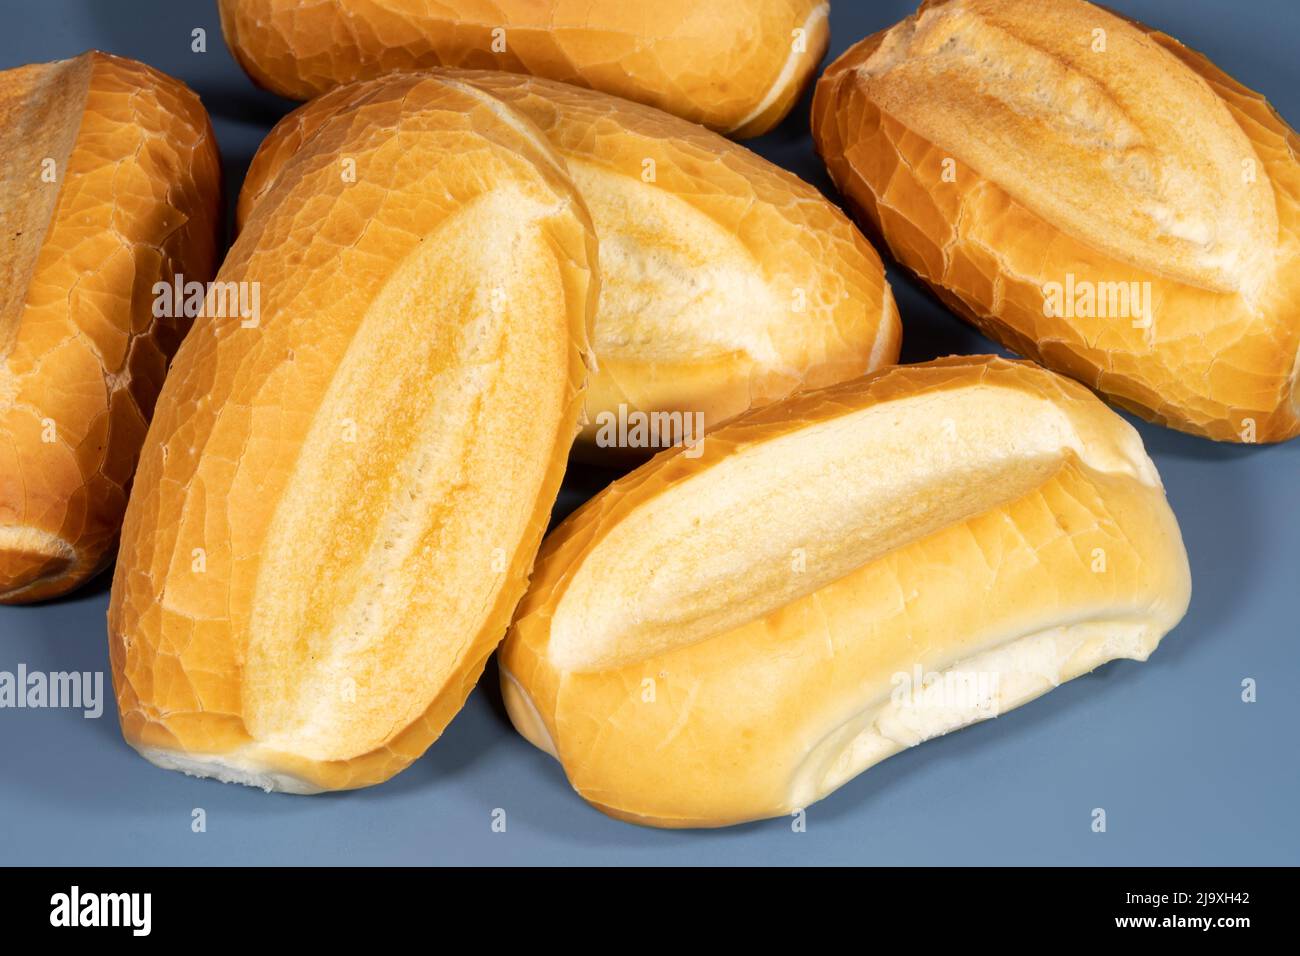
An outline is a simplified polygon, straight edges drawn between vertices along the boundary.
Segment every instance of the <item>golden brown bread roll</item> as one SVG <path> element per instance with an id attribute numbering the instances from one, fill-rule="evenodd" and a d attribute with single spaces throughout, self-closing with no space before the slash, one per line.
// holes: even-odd
<path id="1" fill-rule="evenodd" d="M 1300 139 L 1263 99 L 1172 38 L 1081 0 L 928 0 L 915 16 L 850 48 L 820 79 L 812 111 L 816 147 L 859 218 L 882 232 L 895 256 L 929 283 L 948 305 L 1005 345 L 1079 379 L 1121 406 L 1156 422 L 1223 441 L 1278 441 L 1300 434 L 1300 160 Z"/>
<path id="2" fill-rule="evenodd" d="M 747 413 L 706 438 L 702 457 L 692 462 L 681 450 L 667 451 L 584 504 L 545 540 L 530 587 L 500 654 L 503 693 L 513 723 L 532 743 L 558 757 L 576 791 L 606 813 L 629 821 L 667 827 L 727 825 L 802 809 L 877 762 L 910 745 L 1015 707 L 1115 657 L 1144 660 L 1186 611 L 1191 587 L 1186 553 L 1158 476 L 1136 432 L 1080 385 L 1033 365 L 990 357 L 953 357 L 921 365 L 900 366 Z"/>
<path id="3" fill-rule="evenodd" d="M 645 425 L 650 415 L 665 415 L 659 446 L 690 430 L 690 438 L 753 406 L 770 403 L 801 387 L 818 387 L 854 377 L 897 361 L 901 335 L 897 311 L 879 256 L 847 218 L 812 187 L 747 150 L 693 124 L 625 100 L 540 79 L 499 72 L 438 71 L 485 90 L 535 122 L 564 159 L 589 208 L 600 239 L 602 290 L 593 340 L 597 366 L 587 386 L 584 446 L 619 442 L 618 422 Z M 245 217 L 274 182 L 279 170 L 325 120 L 369 93 L 370 83 L 334 90 L 287 116 L 268 136 L 254 158 L 239 199 L 239 217 Z"/>
<path id="4" fill-rule="evenodd" d="M 576 426 L 588 328 L 596 303 L 595 233 L 559 159 L 529 122 L 471 86 L 409 74 L 378 86 L 346 116 L 326 122 L 290 162 L 249 219 L 216 281 L 260 284 L 260 318 L 252 328 L 237 319 L 201 321 L 180 348 L 149 432 L 123 530 L 109 613 L 111 660 L 124 735 L 149 761 L 188 773 L 294 792 L 360 787 L 385 780 L 419 757 L 459 709 L 509 622 L 549 516 Z"/>
<path id="5" fill-rule="evenodd" d="M 565 0 L 323 0 L 305 8 L 296 0 L 219 0 L 223 34 L 236 59 L 256 83 L 280 95 L 306 101 L 341 84 L 395 72 L 442 66 L 502 70 L 545 77 L 642 102 L 740 138 L 760 135 L 775 126 L 791 109 L 824 56 L 829 41 L 829 3 L 824 0 L 662 0 L 654 4 Z"/>
<path id="6" fill-rule="evenodd" d="M 65 594 L 103 569 L 111 558 L 141 443 L 169 360 L 189 324 L 182 311 L 155 318 L 153 285 L 183 274 L 185 281 L 206 282 L 215 265 L 221 187 L 218 153 L 205 109 L 187 86 L 137 62 L 91 51 L 76 58 L 0 71 L 0 229 L 6 244 L 0 259 L 0 603 L 25 603 Z"/>

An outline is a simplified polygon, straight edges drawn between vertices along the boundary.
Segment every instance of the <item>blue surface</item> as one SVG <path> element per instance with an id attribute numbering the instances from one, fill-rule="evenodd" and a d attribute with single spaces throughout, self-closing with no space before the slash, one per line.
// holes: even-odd
<path id="1" fill-rule="evenodd" d="M 502 710 L 493 667 L 438 744 L 401 776 L 370 791 L 301 798 L 200 781 L 154 769 L 121 742 L 111 701 L 98 721 L 68 710 L 0 710 L 0 862 L 85 864 L 381 863 L 900 864 L 1300 864 L 1300 504 L 1300 440 L 1282 447 L 1227 447 L 1136 422 L 1163 477 L 1191 557 L 1194 591 L 1190 612 L 1147 664 L 1114 662 L 1018 710 L 890 758 L 810 809 L 804 834 L 778 820 L 719 831 L 656 832 L 607 819 L 571 793 L 557 764 L 515 735 Z M 214 2 L 42 2 L 8 15 L 0 43 L 0 68 L 69 56 L 91 46 L 138 58 L 190 83 L 211 111 L 225 161 L 231 201 L 260 138 L 291 105 L 255 89 L 233 62 L 220 37 Z M 1266 93 L 1285 118 L 1300 124 L 1300 4 L 1292 0 L 1112 0 L 1111 6 L 1200 48 L 1237 79 Z M 70 599 L 34 608 L 0 608 L 0 670 L 101 670 L 110 697 L 105 629 L 108 575 Z M 994 348 L 890 267 L 905 326 L 904 360 Z M 912 12 L 911 0 L 832 0 L 832 53 Z M 756 143 L 759 151 L 833 194 L 810 145 L 806 101 L 779 130 Z M 613 475 L 583 468 L 569 476 L 559 510 L 568 511 Z M 189 51 L 195 27 L 208 29 L 208 53 Z M 1240 701 L 1244 678 L 1258 681 L 1258 702 Z M 1095 806 L 1107 810 L 1107 833 L 1089 828 Z M 193 809 L 206 810 L 207 832 L 191 832 Z M 504 834 L 490 827 L 497 807 L 507 813 Z"/>

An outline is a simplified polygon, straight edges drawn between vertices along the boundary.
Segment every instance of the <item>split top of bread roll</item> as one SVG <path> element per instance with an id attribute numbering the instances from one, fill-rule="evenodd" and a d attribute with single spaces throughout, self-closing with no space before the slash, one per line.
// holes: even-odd
<path id="1" fill-rule="evenodd" d="M 669 450 L 595 497 L 550 534 L 500 657 L 503 689 L 511 719 L 524 736 L 559 759 L 576 791 L 603 811 L 622 819 L 664 827 L 727 825 L 803 809 L 880 760 L 921 741 L 1011 709 L 1115 657 L 1144 660 L 1186 611 L 1191 586 L 1186 555 L 1158 476 L 1135 431 L 1081 386 L 1034 366 L 991 357 L 958 357 L 894 368 L 747 413 L 708 437 L 698 460 Z"/>
<path id="2" fill-rule="evenodd" d="M 754 406 L 770 403 L 802 387 L 821 387 L 896 362 L 901 338 L 897 310 L 878 255 L 845 216 L 812 187 L 747 150 L 691 123 L 625 100 L 540 79 L 486 71 L 438 71 L 440 75 L 477 86 L 535 122 L 563 158 L 590 211 L 600 240 L 602 287 L 593 341 L 597 364 L 588 386 L 583 438 L 591 456 L 646 457 L 646 449 L 699 438 L 704 431 Z M 335 90 L 290 114 L 271 132 L 254 158 L 239 201 L 239 216 L 246 217 L 273 183 L 284 162 L 313 137 L 320 123 L 369 95 L 370 83 Z M 654 434 L 633 431 L 657 417 L 665 426 Z"/>
<path id="3" fill-rule="evenodd" d="M 910 18 L 857 44 L 831 66 L 820 81 L 813 111 L 814 138 L 833 178 L 860 217 L 882 233 L 897 258 L 931 284 L 946 302 L 1000 342 L 1080 380 L 1148 419 L 1222 441 L 1279 441 L 1300 433 L 1300 159 L 1300 139 L 1262 98 L 1174 39 L 1081 0 L 929 0 Z"/>
<path id="4" fill-rule="evenodd" d="M 385 780 L 419 757 L 459 709 L 506 628 L 544 531 L 576 428 L 588 330 L 596 300 L 594 232 L 561 162 L 529 121 L 473 87 L 420 74 L 379 85 L 348 115 L 327 121 L 291 160 L 251 216 L 216 280 L 260 288 L 259 318 L 202 320 L 182 345 L 158 403 L 124 525 L 109 614 L 111 658 L 124 736 L 149 760 L 188 773 L 292 792 L 359 787 Z"/>
<path id="5" fill-rule="evenodd" d="M 5 241 L 0 257 L 0 603 L 25 603 L 62 595 L 101 571 L 110 560 L 141 442 L 171 354 L 190 323 L 179 311 L 155 314 L 155 282 L 208 281 L 215 263 L 220 203 L 220 162 L 207 115 L 197 97 L 183 84 L 135 61 L 91 51 L 76 58 L 0 71 L 0 232 Z"/>
<path id="6" fill-rule="evenodd" d="M 258 85 L 293 99 L 308 100 L 341 84 L 395 72 L 442 66 L 500 70 L 541 76 L 610 93 L 654 106 L 738 138 L 760 135 L 775 126 L 793 106 L 825 54 L 829 37 L 829 4 L 823 0 L 661 0 L 652 4 L 579 0 L 471 0 L 451 4 L 437 0 L 322 0 L 305 7 L 296 0 L 219 0 L 222 30 L 235 57 Z"/>

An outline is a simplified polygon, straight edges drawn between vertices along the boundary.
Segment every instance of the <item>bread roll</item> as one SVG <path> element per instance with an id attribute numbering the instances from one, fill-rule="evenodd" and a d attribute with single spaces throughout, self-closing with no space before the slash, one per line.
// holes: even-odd
<path id="1" fill-rule="evenodd" d="M 214 319 L 197 325 L 177 355 L 148 436 L 124 527 L 109 613 L 111 659 L 124 736 L 144 757 L 165 768 L 294 793 L 359 787 L 385 780 L 419 757 L 459 709 L 510 621 L 549 516 L 576 427 L 588 329 L 596 302 L 595 237 L 579 198 L 547 143 L 525 119 L 470 86 L 409 74 L 377 87 L 346 116 L 327 121 L 290 162 L 253 214 L 218 274 L 218 282 L 258 283 L 262 310 L 256 325 Z"/>
<path id="2" fill-rule="evenodd" d="M 991 357 L 954 357 L 893 369 L 796 397 L 740 417 L 708 437 L 697 461 L 670 450 L 600 493 L 557 528 L 543 544 L 531 586 L 500 654 L 503 691 L 511 719 L 524 737 L 559 759 L 577 793 L 615 818 L 663 827 L 723 826 L 803 809 L 877 762 L 913 744 L 1015 707 L 1115 657 L 1144 660 L 1185 612 L 1191 589 L 1186 553 L 1158 476 L 1134 430 L 1079 385 L 1030 364 Z"/>
<path id="3" fill-rule="evenodd" d="M 280 95 L 305 101 L 341 84 L 394 72 L 441 66 L 501 70 L 542 76 L 644 102 L 735 137 L 757 136 L 771 129 L 790 111 L 827 51 L 829 3 L 824 0 L 660 0 L 655 4 L 578 0 L 322 0 L 305 7 L 296 0 L 219 0 L 222 28 L 231 52 L 256 83 Z"/>
<path id="4" fill-rule="evenodd" d="M 185 281 L 206 282 L 213 274 L 220 217 L 220 161 L 207 115 L 197 96 L 181 83 L 137 62 L 91 51 L 76 58 L 0 71 L 0 228 L 5 244 L 0 257 L 0 603 L 24 603 L 58 596 L 88 580 L 109 563 L 141 443 L 169 360 L 189 324 L 182 311 L 155 317 L 153 284 L 183 274 Z"/>
<path id="5" fill-rule="evenodd" d="M 753 406 L 770 403 L 801 387 L 827 386 L 897 361 L 901 337 L 898 315 L 879 256 L 843 214 L 812 187 L 747 150 L 693 124 L 620 99 L 550 81 L 497 72 L 441 72 L 485 90 L 536 122 L 564 159 L 589 208 L 600 239 L 602 287 L 593 344 L 598 362 L 588 386 L 583 440 L 589 456 L 635 458 L 675 440 L 698 441 L 699 433 Z M 239 216 L 247 216 L 284 164 L 326 119 L 368 94 L 368 83 L 333 91 L 290 114 L 268 136 L 252 162 L 239 202 Z M 632 430 L 655 415 L 663 424 L 641 437 Z"/>
<path id="6" fill-rule="evenodd" d="M 927 281 L 947 304 L 1006 346 L 1081 380 L 1121 406 L 1158 423 L 1223 441 L 1278 441 L 1300 434 L 1297 364 L 1300 350 L 1300 139 L 1265 101 L 1176 40 L 1081 0 L 929 0 L 913 17 L 854 46 L 829 68 L 819 83 L 812 112 L 815 143 L 859 218 L 882 232 L 895 256 Z"/>

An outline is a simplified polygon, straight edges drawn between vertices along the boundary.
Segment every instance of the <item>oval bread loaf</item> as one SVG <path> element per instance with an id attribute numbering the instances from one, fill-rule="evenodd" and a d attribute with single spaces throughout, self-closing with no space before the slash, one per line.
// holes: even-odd
<path id="1" fill-rule="evenodd" d="M 93 51 L 72 59 L 0 71 L 0 228 L 6 244 L 0 259 L 0 603 L 25 603 L 62 595 L 96 574 L 110 562 L 140 448 L 169 359 L 190 324 L 181 310 L 155 311 L 154 284 L 184 281 L 206 282 L 214 271 L 220 218 L 220 165 L 208 117 L 198 98 L 185 85 L 140 63 Z"/>
<path id="2" fill-rule="evenodd" d="M 296 0 L 219 0 L 222 28 L 229 48 L 256 83 L 276 93 L 299 100 L 310 99 L 339 85 L 388 73 L 440 66 L 499 70 L 538 75 L 643 102 L 736 137 L 756 136 L 772 128 L 789 112 L 827 51 L 829 4 L 823 0 L 662 0 L 656 3 L 514 0 L 322 0 L 305 7 Z"/>
<path id="3" fill-rule="evenodd" d="M 900 366 L 747 413 L 706 438 L 700 459 L 669 450 L 596 496 L 559 526 L 544 543 L 532 582 L 500 655 L 503 692 L 511 719 L 524 737 L 558 758 L 577 793 L 614 817 L 664 827 L 717 826 L 789 813 L 820 799 L 863 770 L 906 747 L 1018 706 L 1112 658 L 1145 659 L 1185 612 L 1191 588 L 1186 553 L 1158 476 L 1135 431 L 1080 385 L 1025 362 L 986 357 L 954 357 L 916 366 Z"/>
<path id="4" fill-rule="evenodd" d="M 1172 38 L 1080 0 L 929 0 L 908 20 L 858 43 L 832 65 L 819 82 L 813 109 L 814 138 L 833 178 L 861 219 L 882 233 L 897 258 L 929 283 L 946 303 L 1003 344 L 1084 382 L 1119 405 L 1158 423 L 1223 441 L 1278 441 L 1300 434 L 1300 139 L 1263 99 Z"/>
<path id="5" fill-rule="evenodd" d="M 217 278 L 261 289 L 258 321 L 212 319 L 196 326 L 177 356 L 149 433 L 124 528 L 109 614 L 111 658 L 124 737 L 148 759 L 165 768 L 291 792 L 359 787 L 385 780 L 419 757 L 460 708 L 509 622 L 548 519 L 576 427 L 588 329 L 596 302 L 595 233 L 559 159 L 529 122 L 471 86 L 410 74 L 378 87 L 348 115 L 326 123 L 291 161 L 247 222 Z"/>
<path id="6" fill-rule="evenodd" d="M 583 441 L 591 457 L 646 457 L 644 449 L 697 439 L 703 431 L 749 408 L 775 401 L 802 387 L 819 387 L 852 378 L 897 361 L 901 336 L 897 310 L 879 256 L 847 218 L 812 187 L 746 149 L 693 124 L 625 100 L 540 79 L 490 71 L 436 71 L 481 88 L 535 122 L 563 158 L 588 207 L 599 236 L 602 285 L 593 342 L 597 363 L 587 387 Z M 269 134 L 253 160 L 239 200 L 239 217 L 248 216 L 288 160 L 328 117 L 345 110 L 383 79 L 332 91 L 289 115 Z"/>

